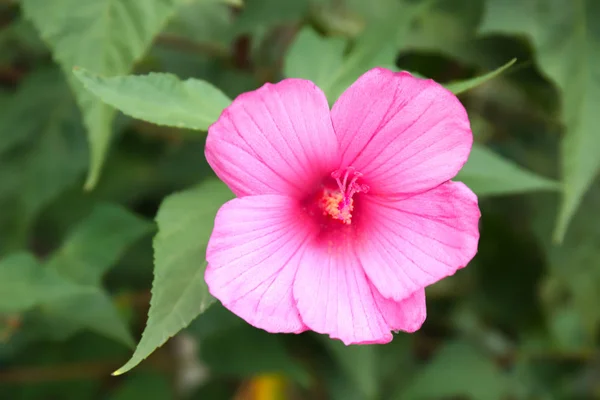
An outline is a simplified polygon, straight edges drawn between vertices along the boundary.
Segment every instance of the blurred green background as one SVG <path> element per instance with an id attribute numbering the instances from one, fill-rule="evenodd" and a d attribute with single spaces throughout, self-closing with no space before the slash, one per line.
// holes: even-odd
<path id="1" fill-rule="evenodd" d="M 600 0 L 0 0 L 0 400 L 306 399 L 363 400 L 464 399 L 600 399 L 600 186 L 596 178 L 600 155 Z M 203 155 L 205 133 L 156 125 L 115 113 L 83 90 L 70 71 L 77 65 L 104 76 L 169 72 L 182 79 L 197 78 L 209 82 L 230 97 L 288 76 L 317 77 L 328 83 L 332 99 L 361 73 L 376 65 L 408 70 L 444 83 L 473 78 L 497 69 L 515 57 L 518 61 L 503 73 L 459 96 L 469 113 L 477 146 L 460 177 L 479 195 L 482 213 L 480 251 L 469 267 L 427 289 L 428 319 L 420 331 L 411 335 L 399 333 L 389 345 L 346 347 L 317 334 L 271 335 L 251 327 L 216 303 L 136 368 L 118 378 L 109 375 L 129 359 L 146 325 L 153 279 L 153 237 L 158 229 L 153 220 L 163 200 L 173 193 L 193 187 L 202 200 L 191 205 L 204 213 L 189 233 L 204 239 L 213 227 L 211 214 L 225 200 L 212 194 L 208 180 L 215 178 Z M 201 268 L 205 239 L 200 240 L 190 268 Z M 203 309 L 211 299 L 201 298 Z"/>

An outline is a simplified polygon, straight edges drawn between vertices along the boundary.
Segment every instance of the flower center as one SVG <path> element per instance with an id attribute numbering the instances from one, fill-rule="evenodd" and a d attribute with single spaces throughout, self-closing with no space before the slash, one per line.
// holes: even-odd
<path id="1" fill-rule="evenodd" d="M 354 207 L 354 202 L 353 195 L 360 192 L 366 193 L 370 189 L 367 185 L 357 183 L 362 174 L 356 171 L 353 167 L 349 167 L 344 170 L 336 170 L 330 174 L 337 184 L 337 188 L 324 187 L 319 197 L 318 205 L 324 216 L 328 216 L 345 224 L 351 224 L 352 214 Z"/>

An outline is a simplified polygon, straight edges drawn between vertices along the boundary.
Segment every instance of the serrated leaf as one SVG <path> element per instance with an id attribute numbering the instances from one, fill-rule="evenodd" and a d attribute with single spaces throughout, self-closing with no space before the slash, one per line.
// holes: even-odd
<path id="1" fill-rule="evenodd" d="M 100 175 L 100 171 L 109 146 L 115 112 L 84 90 L 79 82 L 72 78 L 71 70 L 75 66 L 88 68 L 105 75 L 120 75 L 128 73 L 132 68 L 135 61 L 141 57 L 147 49 L 155 35 L 160 32 L 168 20 L 174 13 L 179 0 L 98 0 L 92 1 L 70 0 L 22 0 L 22 5 L 25 16 L 31 21 L 51 48 L 54 56 L 67 75 L 83 113 L 89 139 L 91 160 L 86 186 L 89 190 L 94 187 Z"/>
<path id="2" fill-rule="evenodd" d="M 470 344 L 462 341 L 454 341 L 446 344 L 425 367 L 420 370 L 416 377 L 411 380 L 407 387 L 400 391 L 395 399 L 402 400 L 414 400 L 440 398 L 448 398 L 460 396 L 469 396 L 468 398 L 480 400 L 499 400 L 505 398 L 511 391 L 512 386 L 507 378 L 495 364 L 493 360 L 480 352 Z"/>
<path id="3" fill-rule="evenodd" d="M 54 253 L 48 262 L 48 267 L 52 268 L 62 275 L 78 283 L 99 286 L 104 273 L 120 258 L 125 250 L 135 242 L 152 230 L 152 224 L 119 206 L 110 204 L 102 204 L 95 207 L 91 214 L 72 230 L 68 237 L 59 250 Z"/>
<path id="4" fill-rule="evenodd" d="M 64 279 L 53 270 L 43 267 L 32 255 L 25 253 L 16 253 L 0 260 L 0 313 L 10 313 L 26 311 L 45 302 L 72 296 L 89 293 L 91 288 L 81 286 Z"/>
<path id="5" fill-rule="evenodd" d="M 481 33 L 524 34 L 530 38 L 536 51 L 534 52 L 538 65 L 542 72 L 558 86 L 562 93 L 562 119 L 567 129 L 562 144 L 562 160 L 563 200 L 555 228 L 554 239 L 558 241 L 562 240 L 569 224 L 584 194 L 593 181 L 600 168 L 600 137 L 598 129 L 600 125 L 600 77 L 597 72 L 597 67 L 600 60 L 600 31 L 596 29 L 597 20 L 600 16 L 600 2 L 592 0 L 539 0 L 525 2 L 517 0 L 503 1 L 488 1 L 481 29 Z"/>
<path id="6" fill-rule="evenodd" d="M 444 85 L 445 87 L 456 95 L 463 93 L 476 87 L 494 78 L 499 75 L 513 65 L 516 61 L 516 59 L 512 59 L 511 61 L 500 67 L 495 70 L 481 76 L 476 77 L 471 79 L 453 82 L 448 83 Z"/>
<path id="7" fill-rule="evenodd" d="M 157 215 L 158 232 L 154 240 L 155 264 L 151 304 L 147 324 L 142 337 L 131 359 L 113 374 L 120 375 L 133 368 L 171 337 L 184 328 L 197 316 L 203 312 L 215 300 L 210 295 L 204 279 L 206 246 L 213 228 L 214 218 L 219 207 L 234 196 L 221 181 L 211 180 L 192 189 L 171 195 L 164 200 Z"/>
<path id="8" fill-rule="evenodd" d="M 520 167 L 512 162 L 504 159 L 482 145 L 475 143 L 468 160 L 455 179 L 464 183 L 478 195 L 483 196 L 514 194 L 545 190 L 559 190 L 560 186 L 557 182 L 537 175 Z"/>
<path id="9" fill-rule="evenodd" d="M 216 121 L 225 107 L 232 101 L 218 89 L 206 81 L 195 79 L 190 79 L 182 81 L 174 75 L 166 73 L 152 73 L 147 75 L 106 78 L 93 74 L 83 69 L 77 69 L 73 72 L 89 91 L 106 103 L 135 118 L 162 125 L 206 131 L 210 125 Z"/>

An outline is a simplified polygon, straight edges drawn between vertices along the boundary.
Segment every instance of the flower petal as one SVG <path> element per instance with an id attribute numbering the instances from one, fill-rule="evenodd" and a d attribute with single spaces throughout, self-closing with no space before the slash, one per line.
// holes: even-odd
<path id="1" fill-rule="evenodd" d="M 384 298 L 377 290 L 372 283 L 370 283 L 374 297 L 376 301 L 378 308 L 384 316 L 391 330 L 395 331 L 414 332 L 420 329 L 426 318 L 426 304 L 425 289 L 420 289 L 407 298 L 399 302 Z"/>
<path id="2" fill-rule="evenodd" d="M 254 326 L 270 332 L 300 332 L 306 329 L 299 316 L 292 295 L 292 285 L 302 255 L 310 238 L 316 235 L 314 224 L 305 223 L 305 215 L 295 200 L 286 196 L 272 195 L 262 195 L 234 199 L 222 206 L 216 217 L 214 230 L 210 239 L 207 250 L 208 265 L 205 278 L 211 294 L 221 301 L 224 306 Z"/>
<path id="3" fill-rule="evenodd" d="M 391 200 L 376 196 L 364 196 L 361 200 L 363 224 L 361 228 L 361 246 L 358 253 L 366 273 L 370 280 L 384 297 L 399 301 L 405 299 L 416 291 L 455 273 L 457 269 L 464 267 L 476 254 L 479 237 L 478 222 L 480 215 L 476 196 L 461 182 L 448 182 L 429 191 L 400 200 Z"/>
<path id="4" fill-rule="evenodd" d="M 209 129 L 205 151 L 207 160 L 216 173 L 237 196 L 264 194 L 302 195 L 320 179 L 339 165 L 339 150 L 336 137 L 333 132 L 327 100 L 322 91 L 310 81 L 298 79 L 287 79 L 275 84 L 266 84 L 257 90 L 240 95 L 223 112 L 219 119 Z"/>
<path id="5" fill-rule="evenodd" d="M 368 280 L 358 258 L 350 245 L 341 251 L 315 246 L 305 252 L 294 282 L 293 292 L 302 320 L 311 330 L 326 334 L 333 338 L 342 340 L 346 345 L 353 344 L 386 343 L 392 340 L 392 330 L 414 331 L 420 327 L 425 318 L 425 298 L 423 290 L 403 302 L 397 303 L 382 297 Z"/>
<path id="6" fill-rule="evenodd" d="M 331 112 L 334 129 L 339 140 L 342 154 L 342 166 L 353 166 L 363 174 L 373 193 L 415 193 L 430 189 L 454 177 L 467 160 L 473 140 L 467 113 L 461 103 L 452 93 L 433 81 L 416 78 L 406 72 L 395 73 L 382 68 L 375 68 L 364 74 L 339 97 Z"/>

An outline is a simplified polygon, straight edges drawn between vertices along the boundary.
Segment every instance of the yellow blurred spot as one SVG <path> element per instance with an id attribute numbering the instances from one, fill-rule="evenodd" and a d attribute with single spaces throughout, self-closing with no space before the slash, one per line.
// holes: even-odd
<path id="1" fill-rule="evenodd" d="M 237 394 L 234 400 L 286 400 L 286 394 L 287 380 L 280 375 L 274 374 L 264 374 L 252 378 L 247 384 L 243 386 Z"/>

